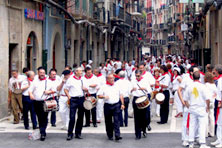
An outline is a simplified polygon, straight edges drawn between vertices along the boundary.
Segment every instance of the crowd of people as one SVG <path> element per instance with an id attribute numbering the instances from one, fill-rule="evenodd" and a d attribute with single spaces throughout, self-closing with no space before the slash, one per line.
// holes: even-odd
<path id="1" fill-rule="evenodd" d="M 135 60 L 129 61 L 120 61 L 117 59 L 107 59 L 106 63 L 101 63 L 99 67 L 93 68 L 93 60 L 83 61 L 79 68 L 75 63 L 72 67 L 66 66 L 61 76 L 58 76 L 56 69 L 51 69 L 47 76 L 43 67 L 39 67 L 36 74 L 26 68 L 23 69 L 23 75 L 20 75 L 17 70 L 12 70 L 12 76 L 9 81 L 10 99 L 12 109 L 14 117 L 14 124 L 18 124 L 22 114 L 23 116 L 25 129 L 29 129 L 28 114 L 30 110 L 33 129 L 39 128 L 41 136 L 40 140 L 44 141 L 46 137 L 46 130 L 48 122 L 48 112 L 44 110 L 44 106 L 45 100 L 55 100 L 58 102 L 59 110 L 63 125 L 62 129 L 68 130 L 67 140 L 72 140 L 74 134 L 76 139 L 82 139 L 81 132 L 83 127 L 89 127 L 91 123 L 96 128 L 104 116 L 107 136 L 109 140 L 121 140 L 120 127 L 128 127 L 128 108 L 132 103 L 135 129 L 135 137 L 137 140 L 147 136 L 147 131 L 151 130 L 150 124 L 151 120 L 151 107 L 155 108 L 155 115 L 161 118 L 158 124 L 166 124 L 168 121 L 170 104 L 175 104 L 177 111 L 176 118 L 183 118 L 182 125 L 182 146 L 194 147 L 195 142 L 199 143 L 201 148 L 209 148 L 206 144 L 206 137 L 210 137 L 217 136 L 217 140 L 211 144 L 216 147 L 222 147 L 222 121 L 221 102 L 222 80 L 222 65 L 216 65 L 214 68 L 211 64 L 206 65 L 205 69 L 206 73 L 203 73 L 203 67 L 197 65 L 194 60 L 183 56 L 171 55 L 159 56 L 161 57 L 149 56 L 144 56 L 143 61 L 139 63 Z M 96 105 L 90 110 L 84 108 L 84 103 L 86 99 L 92 97 L 96 99 Z M 56 111 L 51 111 L 51 125 L 56 127 Z M 162 100 L 158 96 L 164 96 Z M 73 133 L 74 127 L 76 132 Z M 137 101 L 142 99 L 142 102 Z"/>

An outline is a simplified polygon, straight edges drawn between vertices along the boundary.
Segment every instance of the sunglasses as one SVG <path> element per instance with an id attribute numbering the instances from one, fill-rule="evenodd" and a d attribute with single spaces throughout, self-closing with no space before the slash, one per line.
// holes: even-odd
<path id="1" fill-rule="evenodd" d="M 140 75 L 136 75 L 136 77 L 140 77 Z"/>

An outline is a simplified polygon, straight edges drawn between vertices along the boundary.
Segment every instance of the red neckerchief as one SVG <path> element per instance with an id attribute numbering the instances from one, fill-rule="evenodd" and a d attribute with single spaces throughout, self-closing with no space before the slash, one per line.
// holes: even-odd
<path id="1" fill-rule="evenodd" d="M 120 77 L 119 79 L 123 80 L 125 78 Z"/>
<path id="2" fill-rule="evenodd" d="M 166 73 L 162 74 L 163 77 L 165 75 L 168 74 L 168 72 L 164 72 Z"/>
<path id="3" fill-rule="evenodd" d="M 191 66 L 194 66 L 195 64 L 196 63 L 191 63 Z"/>
<path id="4" fill-rule="evenodd" d="M 222 77 L 222 74 L 217 77 L 215 77 L 215 80 L 217 80 Z"/>
<path id="5" fill-rule="evenodd" d="M 57 79 L 48 78 L 50 79 L 48 80 L 54 81 Z"/>
<path id="6" fill-rule="evenodd" d="M 82 64 L 84 68 L 86 67 L 85 64 Z"/>
<path id="7" fill-rule="evenodd" d="M 198 82 L 201 83 L 199 80 L 194 80 L 194 82 Z"/>
<path id="8" fill-rule="evenodd" d="M 114 77 L 120 79 L 120 77 L 118 75 L 114 74 Z"/>
<path id="9" fill-rule="evenodd" d="M 132 71 L 136 70 L 135 66 L 132 70 Z"/>
<path id="10" fill-rule="evenodd" d="M 146 71 L 145 71 L 141 74 L 144 75 L 145 75 Z"/>
<path id="11" fill-rule="evenodd" d="M 138 80 L 139 79 L 135 79 L 139 82 L 144 78 L 142 77 Z"/>
<path id="12" fill-rule="evenodd" d="M 71 71 L 70 75 L 72 75 L 74 73 Z"/>
<path id="13" fill-rule="evenodd" d="M 160 76 L 156 77 L 156 76 L 153 77 L 157 80 L 158 80 Z"/>
<path id="14" fill-rule="evenodd" d="M 154 65 L 151 65 L 150 68 L 153 69 Z"/>
<path id="15" fill-rule="evenodd" d="M 28 80 L 32 82 L 33 80 L 29 78 L 27 78 Z"/>
<path id="16" fill-rule="evenodd" d="M 200 70 L 200 75 L 201 73 L 204 77 L 206 75 L 201 71 Z"/>
<path id="17" fill-rule="evenodd" d="M 89 76 L 85 75 L 86 80 L 87 79 L 91 79 L 93 76 L 93 74 L 90 75 L 92 76 L 87 77 Z"/>
<path id="18" fill-rule="evenodd" d="M 174 75 L 174 81 L 178 76 L 179 75 Z"/>
<path id="19" fill-rule="evenodd" d="M 103 75 L 101 73 L 96 76 L 99 77 Z"/>
<path id="20" fill-rule="evenodd" d="M 125 69 L 122 69 L 122 71 L 125 71 Z"/>
<path id="21" fill-rule="evenodd" d="M 45 76 L 42 80 L 39 76 L 39 80 L 41 81 L 46 80 L 46 78 Z"/>
<path id="22" fill-rule="evenodd" d="M 80 80 L 81 79 L 81 75 L 79 78 L 74 75 L 73 78 L 77 79 L 75 80 Z"/>
<path id="23" fill-rule="evenodd" d="M 107 81 L 106 80 L 106 84 L 112 86 L 114 85 L 114 83 L 112 84 Z"/>

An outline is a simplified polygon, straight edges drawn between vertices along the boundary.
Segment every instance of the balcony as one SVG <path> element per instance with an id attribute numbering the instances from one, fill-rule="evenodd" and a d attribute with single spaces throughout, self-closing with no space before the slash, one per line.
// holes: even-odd
<path id="1" fill-rule="evenodd" d="M 168 36 L 168 42 L 171 43 L 175 43 L 176 40 L 176 36 L 172 35 L 174 36 Z"/>
<path id="2" fill-rule="evenodd" d="M 116 9 L 116 17 L 120 20 L 124 21 L 124 8 L 120 6 L 117 6 Z"/>
<path id="3" fill-rule="evenodd" d="M 130 13 L 126 12 L 125 15 L 125 23 L 129 25 L 130 26 L 132 26 L 132 17 Z"/>
<path id="4" fill-rule="evenodd" d="M 112 19 L 116 19 L 116 4 L 114 3 L 110 3 L 110 18 Z"/>

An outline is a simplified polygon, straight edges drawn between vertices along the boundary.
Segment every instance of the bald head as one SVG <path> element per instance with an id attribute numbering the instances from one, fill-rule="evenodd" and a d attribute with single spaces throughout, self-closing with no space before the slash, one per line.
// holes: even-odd
<path id="1" fill-rule="evenodd" d="M 27 73 L 27 77 L 33 80 L 35 76 L 35 75 L 34 71 L 28 71 Z"/>
<path id="2" fill-rule="evenodd" d="M 106 79 L 107 79 L 108 82 L 112 84 L 114 83 L 114 75 L 113 74 L 109 74 Z"/>

